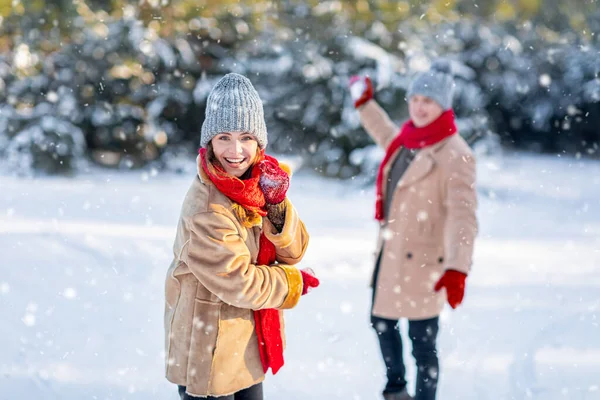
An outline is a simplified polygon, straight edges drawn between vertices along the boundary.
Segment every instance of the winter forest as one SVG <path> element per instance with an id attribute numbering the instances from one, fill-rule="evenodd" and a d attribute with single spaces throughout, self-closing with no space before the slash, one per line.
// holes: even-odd
<path id="1" fill-rule="evenodd" d="M 370 76 L 376 101 L 398 126 L 409 118 L 407 91 L 414 77 L 428 68 L 437 57 L 449 60 L 455 84 L 453 103 L 457 129 L 475 156 L 478 232 L 463 304 L 455 310 L 446 305 L 439 317 L 438 355 L 440 364 L 437 400 L 600 400 L 600 2 L 594 0 L 43 0 L 0 0 L 0 320 L 0 399 L 177 399 L 177 386 L 165 380 L 164 324 L 165 282 L 182 203 L 197 168 L 196 159 L 210 91 L 227 72 L 248 76 L 262 99 L 269 142 L 267 149 L 292 167 L 289 196 L 311 236 L 302 265 L 313 269 L 322 283 L 286 313 L 285 367 L 263 383 L 266 399 L 381 399 L 387 368 L 379 352 L 378 337 L 369 324 L 372 278 L 379 227 L 373 218 L 378 170 L 386 152 L 366 133 L 348 86 L 352 76 Z M 385 397 L 400 400 L 432 400 L 419 395 L 411 341 L 403 347 L 409 392 L 415 397 Z M 400 321 L 400 333 L 408 334 L 408 322 Z"/>
<path id="2" fill-rule="evenodd" d="M 574 3 L 566 0 L 404 1 L 274 1 L 95 0 L 17 1 L 5 0 L 1 3 L 0 82 L 0 149 L 9 169 L 20 174 L 77 172 L 83 161 L 124 169 L 138 168 L 149 164 L 177 171 L 179 156 L 194 153 L 209 89 L 225 72 L 239 72 L 252 77 L 266 105 L 267 126 L 273 134 L 271 151 L 300 155 L 309 167 L 327 176 L 345 179 L 373 170 L 365 155 L 371 142 L 361 130 L 346 89 L 349 76 L 359 73 L 371 75 L 376 85 L 377 97 L 399 121 L 407 116 L 404 96 L 410 74 L 426 68 L 433 55 L 450 55 L 455 65 L 457 88 L 455 109 L 460 119 L 461 133 L 472 142 L 482 139 L 513 148 L 594 158 L 597 150 L 600 100 L 599 55 L 600 8 L 596 0 L 584 0 Z"/>

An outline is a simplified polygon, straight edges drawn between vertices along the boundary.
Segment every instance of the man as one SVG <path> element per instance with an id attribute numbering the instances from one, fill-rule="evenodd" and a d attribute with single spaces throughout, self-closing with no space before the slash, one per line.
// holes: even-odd
<path id="1" fill-rule="evenodd" d="M 407 391 L 399 323 L 400 318 L 408 318 L 409 334 L 417 367 L 415 400 L 435 400 L 439 371 L 436 344 L 440 314 L 446 300 L 454 309 L 463 301 L 466 279 L 471 267 L 474 241 L 477 232 L 475 174 L 475 160 L 469 147 L 457 132 L 452 105 L 454 83 L 448 62 L 439 61 L 434 63 L 429 71 L 419 74 L 412 82 L 407 92 L 410 120 L 399 129 L 373 99 L 373 89 L 369 77 L 353 77 L 350 82 L 350 90 L 363 126 L 376 143 L 387 150 L 377 177 L 376 219 L 380 222 L 377 250 L 378 255 L 372 280 L 373 296 L 371 323 L 378 336 L 381 351 L 387 370 L 387 383 L 382 395 L 385 400 L 413 400 Z"/>

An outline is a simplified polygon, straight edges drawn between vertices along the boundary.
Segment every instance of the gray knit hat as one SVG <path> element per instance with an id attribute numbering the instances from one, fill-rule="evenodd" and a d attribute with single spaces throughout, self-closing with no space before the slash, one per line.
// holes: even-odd
<path id="1" fill-rule="evenodd" d="M 205 147 L 218 134 L 224 132 L 246 132 L 254 135 L 261 149 L 265 148 L 268 142 L 262 102 L 257 92 L 250 81 L 244 76 L 234 73 L 228 73 L 216 83 L 208 97 L 204 121 L 202 126 L 200 146 Z"/>
<path id="2" fill-rule="evenodd" d="M 429 71 L 418 74 L 409 86 L 407 93 L 407 99 L 409 99 L 414 95 L 422 95 L 430 98 L 437 102 L 445 111 L 452 108 L 453 95 L 454 89 L 454 83 L 451 65 L 447 60 L 439 59 L 433 62 Z"/>

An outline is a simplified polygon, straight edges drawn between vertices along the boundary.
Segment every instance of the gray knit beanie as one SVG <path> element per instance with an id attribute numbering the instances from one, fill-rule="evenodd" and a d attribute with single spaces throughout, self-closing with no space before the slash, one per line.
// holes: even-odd
<path id="1" fill-rule="evenodd" d="M 407 99 L 409 99 L 414 95 L 422 95 L 430 98 L 437 102 L 445 111 L 452 108 L 453 95 L 454 89 L 454 83 L 451 65 L 447 60 L 439 59 L 433 62 L 429 71 L 418 74 L 409 86 L 407 93 Z"/>
<path id="2" fill-rule="evenodd" d="M 234 73 L 228 73 L 216 83 L 208 97 L 204 121 L 202 126 L 200 146 L 205 147 L 217 134 L 225 132 L 246 132 L 254 135 L 261 149 L 267 147 L 267 133 L 262 102 L 257 92 L 250 81 L 244 76 Z"/>

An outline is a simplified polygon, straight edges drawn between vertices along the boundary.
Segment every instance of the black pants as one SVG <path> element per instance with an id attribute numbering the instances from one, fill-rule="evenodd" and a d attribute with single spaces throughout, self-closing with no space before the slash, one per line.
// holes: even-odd
<path id="1" fill-rule="evenodd" d="M 436 395 L 439 367 L 436 346 L 436 340 L 438 332 L 439 317 L 425 320 L 409 320 L 409 334 L 413 347 L 412 353 L 416 361 L 417 369 L 415 400 L 434 400 Z M 387 369 L 387 383 L 383 393 L 401 392 L 407 385 L 405 378 L 406 371 L 403 359 L 403 346 L 400 334 L 398 321 L 371 316 L 371 323 L 377 334 L 381 351 Z"/>
<path id="2" fill-rule="evenodd" d="M 182 386 L 178 386 L 179 393 L 181 400 L 205 399 L 208 400 L 263 400 L 263 392 L 262 383 L 253 386 L 242 390 L 234 394 L 228 396 L 218 397 L 212 397 L 202 398 L 191 396 L 186 393 L 186 387 Z"/>
<path id="3" fill-rule="evenodd" d="M 416 390 L 414 400 L 435 400 L 439 371 L 439 364 L 437 355 L 436 342 L 439 329 L 439 317 L 423 320 L 408 320 L 409 336 L 413 346 L 412 354 L 415 359 L 417 368 Z M 406 370 L 403 358 L 403 346 L 399 328 L 399 321 L 386 319 L 371 315 L 371 323 L 377 334 L 381 352 L 386 367 L 387 381 L 384 393 L 394 393 L 403 391 L 407 384 L 405 376 Z M 373 294 L 372 301 L 374 305 L 375 293 L 381 258 L 380 252 L 374 271 Z"/>

